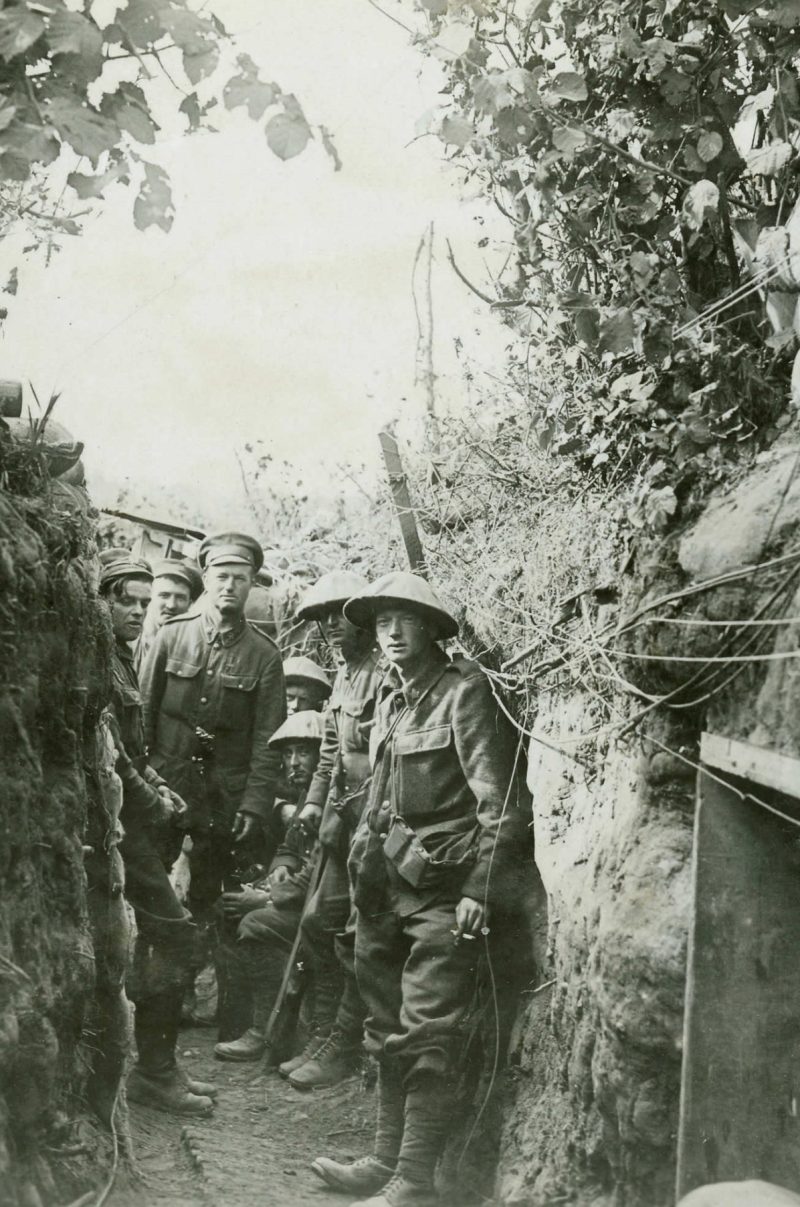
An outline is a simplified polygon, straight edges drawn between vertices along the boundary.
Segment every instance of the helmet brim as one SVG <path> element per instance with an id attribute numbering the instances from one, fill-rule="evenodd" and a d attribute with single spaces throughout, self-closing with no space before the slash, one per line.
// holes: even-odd
<path id="1" fill-rule="evenodd" d="M 418 602 L 392 595 L 379 595 L 377 596 L 357 596 L 347 601 L 344 607 L 344 616 L 355 626 L 366 631 L 374 631 L 377 611 L 384 607 L 396 607 L 415 612 L 431 625 L 436 640 L 445 640 L 455 637 L 459 630 L 458 622 L 446 611 Z"/>

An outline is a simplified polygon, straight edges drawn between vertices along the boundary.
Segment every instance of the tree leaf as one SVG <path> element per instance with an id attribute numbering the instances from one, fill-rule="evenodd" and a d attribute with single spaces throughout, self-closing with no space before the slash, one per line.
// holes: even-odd
<path id="1" fill-rule="evenodd" d="M 254 120 L 258 120 L 269 106 L 275 102 L 278 92 L 275 86 L 261 81 L 256 64 L 248 55 L 241 55 L 236 59 L 241 71 L 227 82 L 223 89 L 223 102 L 228 111 L 240 106 L 246 106 L 250 117 Z"/>
<path id="2" fill-rule="evenodd" d="M 154 0 L 128 0 L 127 4 L 116 12 L 115 22 L 134 46 L 138 48 L 147 48 L 164 36 L 167 31 L 161 19 L 161 9 L 164 3 L 160 5 Z"/>
<path id="3" fill-rule="evenodd" d="M 675 514 L 678 504 L 677 497 L 672 487 L 665 486 L 657 489 L 651 489 L 645 497 L 643 507 L 646 520 L 656 531 L 664 531 L 668 525 L 670 518 Z"/>
<path id="4" fill-rule="evenodd" d="M 120 136 L 120 130 L 116 123 L 86 103 L 82 103 L 76 95 L 61 93 L 46 99 L 45 114 L 64 141 L 70 144 L 79 155 L 86 155 L 95 166 L 101 154 L 116 145 Z"/>
<path id="5" fill-rule="evenodd" d="M 278 158 L 285 161 L 296 156 L 304 150 L 311 136 L 311 130 L 303 114 L 292 114 L 285 112 L 274 115 L 266 124 L 265 131 L 269 147 Z"/>
<path id="6" fill-rule="evenodd" d="M 576 152 L 584 148 L 588 141 L 587 136 L 580 130 L 569 127 L 558 127 L 552 131 L 552 142 L 558 151 L 567 156 L 571 156 Z"/>
<path id="7" fill-rule="evenodd" d="M 431 15 L 445 15 L 448 10 L 448 0 L 421 0 L 422 5 Z"/>
<path id="8" fill-rule="evenodd" d="M 169 178 L 166 172 L 158 165 L 145 161 L 145 177 L 134 205 L 134 222 L 141 231 L 151 226 L 156 225 L 166 232 L 170 230 L 174 220 L 174 208 Z"/>
<path id="9" fill-rule="evenodd" d="M 464 56 L 469 49 L 473 39 L 473 31 L 470 25 L 459 22 L 451 22 L 443 27 L 439 32 L 435 40 L 434 48 L 437 56 L 449 60 L 455 60 Z"/>
<path id="10" fill-rule="evenodd" d="M 745 156 L 747 171 L 752 175 L 759 175 L 769 177 L 777 175 L 788 163 L 793 153 L 792 146 L 787 142 L 779 140 L 748 152 Z"/>
<path id="11" fill-rule="evenodd" d="M 697 143 L 696 149 L 698 157 L 705 163 L 709 163 L 719 155 L 722 150 L 724 145 L 723 138 L 715 130 L 701 135 Z"/>
<path id="12" fill-rule="evenodd" d="M 95 23 L 79 13 L 67 11 L 55 11 L 48 24 L 46 38 L 53 54 L 76 54 L 94 61 L 102 58 L 103 37 L 100 30 Z"/>
<path id="13" fill-rule="evenodd" d="M 79 198 L 83 200 L 94 198 L 102 198 L 106 189 L 112 184 L 118 182 L 125 184 L 129 183 L 129 173 L 127 161 L 122 160 L 107 171 L 95 176 L 74 172 L 69 175 L 67 179 L 68 185 L 73 188 Z"/>
<path id="14" fill-rule="evenodd" d="M 188 119 L 190 131 L 196 131 L 200 127 L 201 111 L 197 93 L 193 92 L 184 98 L 179 107 L 179 111 L 183 113 Z"/>
<path id="15" fill-rule="evenodd" d="M 599 331 L 600 351 L 620 354 L 629 350 L 633 345 L 635 334 L 635 330 L 632 312 L 626 308 L 620 308 L 611 311 L 602 318 Z"/>
<path id="16" fill-rule="evenodd" d="M 11 7 L 4 7 L 0 13 L 0 57 L 7 61 L 19 54 L 23 54 L 45 31 L 45 25 L 41 18 L 22 4 Z"/>
<path id="17" fill-rule="evenodd" d="M 570 72 L 561 72 L 549 83 L 549 91 L 558 98 L 580 103 L 588 99 L 588 91 L 584 77 L 578 73 Z"/>
<path id="18" fill-rule="evenodd" d="M 454 145 L 462 149 L 468 145 L 476 133 L 474 125 L 460 114 L 446 116 L 442 123 L 440 136 L 446 144 Z"/>
<path id="19" fill-rule="evenodd" d="M 681 214 L 683 223 L 691 230 L 699 231 L 707 220 L 717 214 L 719 203 L 719 190 L 716 184 L 706 179 L 702 179 L 690 186 L 684 197 Z"/>
<path id="20" fill-rule="evenodd" d="M 212 22 L 207 18 L 186 8 L 175 5 L 167 9 L 162 9 L 160 14 L 163 25 L 175 43 L 183 51 L 183 67 L 190 82 L 195 85 L 214 71 L 219 60 L 219 49 L 216 30 Z"/>
<path id="21" fill-rule="evenodd" d="M 101 112 L 139 142 L 150 145 L 154 144 L 156 132 L 159 128 L 152 117 L 144 92 L 136 85 L 123 81 L 114 93 L 106 94 L 101 101 Z"/>
<path id="22" fill-rule="evenodd" d="M 37 163 L 46 165 L 52 163 L 59 155 L 60 145 L 51 128 L 15 119 L 6 128 L 0 141 L 2 152 L 0 159 L 0 171 L 5 179 L 26 180 L 30 173 L 31 164 Z"/>
<path id="23" fill-rule="evenodd" d="M 320 134 L 323 147 L 326 152 L 333 161 L 335 171 L 340 171 L 342 167 L 342 163 L 332 137 L 325 125 L 319 127 Z"/>

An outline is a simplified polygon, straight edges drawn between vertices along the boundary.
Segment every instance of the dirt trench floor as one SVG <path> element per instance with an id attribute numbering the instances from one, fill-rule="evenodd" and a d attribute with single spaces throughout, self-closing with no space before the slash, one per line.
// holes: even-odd
<path id="1" fill-rule="evenodd" d="M 346 1160 L 370 1151 L 374 1122 L 373 1092 L 365 1089 L 359 1077 L 331 1089 L 304 1094 L 294 1090 L 273 1071 L 257 1077 L 255 1064 L 229 1064 L 213 1060 L 215 1029 L 195 1028 L 182 1030 L 179 1049 L 186 1071 L 197 1079 L 215 1082 L 218 1087 L 218 1105 L 211 1119 L 181 1120 L 131 1104 L 130 1115 L 134 1152 L 141 1179 L 133 1181 L 126 1175 L 120 1178 L 105 1207 L 313 1207 L 347 1207 L 348 1197 L 330 1193 L 309 1169 L 309 1161 L 320 1154 Z"/>

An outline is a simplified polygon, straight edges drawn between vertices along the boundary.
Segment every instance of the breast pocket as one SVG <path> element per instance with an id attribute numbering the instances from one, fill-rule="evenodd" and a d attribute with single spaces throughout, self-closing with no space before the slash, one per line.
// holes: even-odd
<path id="1" fill-rule="evenodd" d="M 439 804 L 443 786 L 446 782 L 449 763 L 448 751 L 452 743 L 452 726 L 445 724 L 397 735 L 394 740 L 395 772 L 397 778 L 396 805 L 399 812 L 408 817 L 433 812 Z"/>
<path id="2" fill-rule="evenodd" d="M 177 717 L 185 716 L 193 705 L 197 687 L 197 678 L 203 666 L 171 657 L 166 663 L 166 682 L 162 705 L 165 712 L 169 715 Z"/>
<path id="3" fill-rule="evenodd" d="M 219 678 L 222 686 L 219 716 L 217 720 L 217 729 L 245 729 L 251 722 L 254 713 L 258 680 L 258 676 L 232 673 L 222 673 Z"/>

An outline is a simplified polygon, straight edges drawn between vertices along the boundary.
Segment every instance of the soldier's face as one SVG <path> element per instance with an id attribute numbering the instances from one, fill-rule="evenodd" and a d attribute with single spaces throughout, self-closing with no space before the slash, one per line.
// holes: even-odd
<path id="1" fill-rule="evenodd" d="M 363 638 L 360 630 L 344 617 L 342 607 L 332 608 L 320 618 L 319 622 L 324 638 L 332 648 L 346 658 L 353 656 L 360 648 Z"/>
<path id="2" fill-rule="evenodd" d="M 297 712 L 309 710 L 314 711 L 322 711 L 323 705 L 323 700 L 318 690 L 311 684 L 300 682 L 286 683 L 287 715 L 292 715 Z"/>
<path id="3" fill-rule="evenodd" d="M 252 568 L 244 564 L 231 562 L 212 565 L 205 570 L 203 578 L 206 592 L 210 602 L 223 616 L 238 616 L 243 614 L 246 602 L 254 581 L 254 574 Z"/>
<path id="4" fill-rule="evenodd" d="M 143 621 L 151 596 L 151 583 L 146 580 L 129 579 L 118 597 L 112 594 L 109 598 L 114 636 L 118 641 L 127 642 L 136 640 L 141 633 Z"/>
<path id="5" fill-rule="evenodd" d="M 317 765 L 319 756 L 319 743 L 307 740 L 297 740 L 286 744 L 283 755 L 284 775 L 291 786 L 300 790 L 308 788 Z"/>
<path id="6" fill-rule="evenodd" d="M 384 656 L 392 663 L 401 669 L 414 667 L 423 662 L 431 653 L 434 643 L 434 639 L 423 618 L 407 608 L 380 608 L 376 616 L 376 632 L 378 643 Z"/>
<path id="7" fill-rule="evenodd" d="M 153 584 L 150 613 L 157 626 L 161 627 L 165 621 L 175 616 L 184 614 L 189 608 L 191 600 L 189 589 L 182 581 L 168 576 L 155 579 Z"/>

